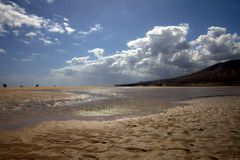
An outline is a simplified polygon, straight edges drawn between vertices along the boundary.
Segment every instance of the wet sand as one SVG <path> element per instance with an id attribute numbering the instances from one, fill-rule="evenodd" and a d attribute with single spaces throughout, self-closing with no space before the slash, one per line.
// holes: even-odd
<path id="1" fill-rule="evenodd" d="M 1 131 L 0 138 L 0 159 L 75 159 L 139 159 L 240 159 L 240 96 L 223 96 L 221 97 L 199 98 L 184 102 L 184 106 L 171 108 L 159 114 L 133 118 L 128 118 L 112 121 L 85 121 L 81 120 L 55 121 L 49 121 L 30 127 L 21 128 L 16 130 L 11 130 Z"/>
<path id="2" fill-rule="evenodd" d="M 0 130 L 6 128 L 13 128 L 20 127 L 24 126 L 28 124 L 32 124 L 47 120 L 49 116 L 50 117 L 55 115 L 64 114 L 63 109 L 68 110 L 67 106 L 73 103 L 77 103 L 82 102 L 87 100 L 92 97 L 87 94 L 76 94 L 66 91 L 74 89 L 82 90 L 87 89 L 93 89 L 97 87 L 41 87 L 37 88 L 33 87 L 26 87 L 21 89 L 19 88 L 14 88 L 0 89 Z"/>

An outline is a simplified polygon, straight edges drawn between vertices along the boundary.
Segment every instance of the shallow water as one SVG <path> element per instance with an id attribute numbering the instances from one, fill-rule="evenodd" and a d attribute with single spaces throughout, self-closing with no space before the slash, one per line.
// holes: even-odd
<path id="1" fill-rule="evenodd" d="M 76 105 L 74 110 L 73 115 L 84 119 L 105 120 L 120 118 L 125 117 L 131 117 L 144 115 L 155 114 L 163 111 L 169 108 L 178 106 L 183 105 L 182 101 L 190 99 L 203 97 L 222 96 L 229 96 L 240 95 L 240 87 L 163 87 L 159 88 L 153 87 L 148 88 L 144 87 L 130 88 L 119 87 L 115 88 L 108 88 L 99 90 L 85 91 L 72 91 L 79 94 L 89 94 L 93 97 L 99 97 L 92 101 L 83 105 Z"/>
<path id="2" fill-rule="evenodd" d="M 63 92 L 67 92 L 79 95 L 86 95 L 85 98 L 77 98 L 73 99 L 44 102 L 26 102 L 25 104 L 21 104 L 21 108 L 19 109 L 17 104 L 11 104 L 11 108 L 19 110 L 12 112 L 1 113 L 0 125 L 0 129 L 12 129 L 30 125 L 49 120 L 68 120 L 72 119 L 89 120 L 111 120 L 128 117 L 144 116 L 145 115 L 156 114 L 164 111 L 169 108 L 184 105 L 182 101 L 195 98 L 218 96 L 229 96 L 240 95 L 240 87 L 147 87 L 138 87 L 134 88 L 128 87 L 111 87 L 107 88 L 100 88 L 80 90 L 74 90 L 60 91 Z"/>

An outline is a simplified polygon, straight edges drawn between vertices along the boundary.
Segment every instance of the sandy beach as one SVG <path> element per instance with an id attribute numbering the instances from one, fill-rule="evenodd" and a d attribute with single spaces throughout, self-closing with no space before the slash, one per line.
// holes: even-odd
<path id="1" fill-rule="evenodd" d="M 4 126 L 8 127 L 8 122 L 12 122 L 17 125 L 19 125 L 15 122 L 29 118 L 31 118 L 49 115 L 50 116 L 60 114 L 59 109 L 63 106 L 71 105 L 71 103 L 77 103 L 88 100 L 92 96 L 85 94 L 74 94 L 70 92 L 65 92 L 65 90 L 80 89 L 82 90 L 87 89 L 92 89 L 96 87 L 41 87 L 37 88 L 33 87 L 26 87 L 22 89 L 16 88 L 0 89 L 0 129 Z M 69 108 L 65 108 L 66 111 Z M 1 122 L 6 122 L 2 124 Z"/>
<path id="2" fill-rule="evenodd" d="M 221 96 L 223 97 L 200 98 L 184 101 L 184 106 L 175 107 L 158 114 L 140 117 L 131 118 L 127 118 L 111 121 L 88 121 L 78 120 L 56 121 L 48 121 L 29 127 L 25 127 L 12 130 L 1 130 L 0 137 L 0 160 L 15 159 L 69 159 L 73 160 L 88 159 L 183 159 L 240 159 L 240 96 Z M 61 94 L 54 97 L 61 97 Z"/>

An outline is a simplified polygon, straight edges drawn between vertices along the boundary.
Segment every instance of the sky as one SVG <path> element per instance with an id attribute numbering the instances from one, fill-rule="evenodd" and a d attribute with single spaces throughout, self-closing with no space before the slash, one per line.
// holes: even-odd
<path id="1" fill-rule="evenodd" d="M 29 86 L 37 84 L 48 86 L 56 85 L 61 86 L 108 85 L 169 78 L 191 73 L 217 63 L 233 59 L 240 59 L 240 23 L 239 19 L 240 11 L 240 0 L 204 0 L 200 1 L 184 0 L 11 0 L 0 0 L 0 83 L 6 83 L 12 86 Z"/>

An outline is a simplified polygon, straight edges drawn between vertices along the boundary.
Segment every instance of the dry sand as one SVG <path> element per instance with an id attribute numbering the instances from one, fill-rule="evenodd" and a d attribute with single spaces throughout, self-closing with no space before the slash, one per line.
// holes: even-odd
<path id="1" fill-rule="evenodd" d="M 20 129 L 16 131 L 2 131 L 0 135 L 0 159 L 57 159 L 61 160 L 70 159 L 76 160 L 85 159 L 156 159 L 240 159 L 240 97 L 226 97 L 204 98 L 197 99 L 186 102 L 186 106 L 174 108 L 160 114 L 136 118 L 102 122 L 94 121 L 55 121 L 45 122 L 36 126 Z"/>

